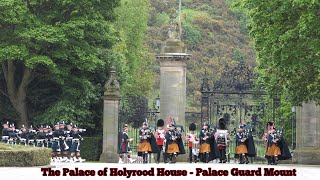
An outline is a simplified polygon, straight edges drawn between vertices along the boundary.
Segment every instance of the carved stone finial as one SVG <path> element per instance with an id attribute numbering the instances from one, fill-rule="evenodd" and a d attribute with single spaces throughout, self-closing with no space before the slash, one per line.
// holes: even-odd
<path id="1" fill-rule="evenodd" d="M 106 82 L 104 87 L 105 89 L 104 95 L 107 96 L 111 96 L 120 97 L 120 86 L 118 80 L 117 82 L 117 77 L 115 69 L 116 68 L 112 66 L 110 72 L 110 76 L 108 81 Z"/>

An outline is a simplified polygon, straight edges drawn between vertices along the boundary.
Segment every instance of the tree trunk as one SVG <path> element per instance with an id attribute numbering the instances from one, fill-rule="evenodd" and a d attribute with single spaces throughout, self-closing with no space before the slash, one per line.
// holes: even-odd
<path id="1" fill-rule="evenodd" d="M 7 62 L 2 62 L 2 67 L 4 74 L 4 75 L 6 82 L 7 90 L 9 99 L 14 108 L 18 113 L 20 117 L 20 119 L 18 122 L 19 128 L 23 125 L 28 126 L 29 124 L 27 105 L 26 99 L 27 95 L 27 87 L 30 83 L 32 74 L 32 70 L 24 66 L 23 71 L 24 72 L 20 74 L 16 74 L 16 65 L 14 61 L 9 61 Z M 20 75 L 21 76 L 21 82 L 19 83 L 16 82 L 16 77 Z"/>
<path id="2" fill-rule="evenodd" d="M 21 100 L 23 101 L 19 101 L 18 105 L 16 109 L 17 113 L 18 112 L 20 116 L 20 121 L 18 123 L 18 127 L 22 127 L 22 125 L 27 126 L 25 127 L 29 127 L 28 113 L 27 108 L 27 104 L 25 100 Z"/>

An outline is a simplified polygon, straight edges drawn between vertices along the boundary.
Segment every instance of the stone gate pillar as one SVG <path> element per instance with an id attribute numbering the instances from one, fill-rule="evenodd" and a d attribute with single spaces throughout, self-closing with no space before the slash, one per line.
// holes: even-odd
<path id="1" fill-rule="evenodd" d="M 119 110 L 120 92 L 120 88 L 119 84 L 117 80 L 115 68 L 113 67 L 112 66 L 110 73 L 110 77 L 108 81 L 106 82 L 104 96 L 102 97 L 103 101 L 103 144 L 102 153 L 100 157 L 100 161 L 110 163 L 116 163 L 118 160 L 118 118 Z"/>
<path id="2" fill-rule="evenodd" d="M 296 148 L 293 155 L 293 162 L 300 164 L 315 164 L 319 165 L 320 163 L 320 110 L 320 106 L 317 106 L 313 101 L 308 103 L 304 103 L 303 106 L 297 108 L 296 134 Z"/>
<path id="3" fill-rule="evenodd" d="M 185 118 L 186 96 L 186 60 L 190 59 L 191 55 L 186 53 L 186 49 L 184 43 L 178 39 L 168 39 L 162 49 L 160 54 L 156 55 L 156 57 L 160 62 L 160 114 L 160 118 L 166 120 L 170 117 L 175 118 L 177 124 L 185 125 Z"/>

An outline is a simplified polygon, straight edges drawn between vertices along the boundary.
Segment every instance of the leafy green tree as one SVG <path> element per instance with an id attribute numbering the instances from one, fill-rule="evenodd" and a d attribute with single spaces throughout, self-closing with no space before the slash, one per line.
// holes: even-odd
<path id="1" fill-rule="evenodd" d="M 103 79 L 96 78 L 96 76 L 101 77 L 101 72 L 105 74 L 113 55 L 108 51 L 112 46 L 115 40 L 114 32 L 110 22 L 115 19 L 113 10 L 117 5 L 118 0 L 58 0 L 54 1 L 42 0 L 0 0 L 0 61 L 2 68 L 2 74 L 5 83 L 1 83 L 1 92 L 9 99 L 19 118 L 18 125 L 29 125 L 29 115 L 28 104 L 31 100 L 29 95 L 33 94 L 34 99 L 42 98 L 43 92 L 31 93 L 31 86 L 40 85 L 36 89 L 41 89 L 44 91 L 52 89 L 51 93 L 55 93 L 53 100 L 51 99 L 49 107 L 47 105 L 49 99 L 45 99 L 41 104 L 47 107 L 42 112 L 38 112 L 38 119 L 42 121 L 51 122 L 59 120 L 67 120 L 74 119 L 79 122 L 83 122 L 91 116 L 90 107 L 93 101 L 97 101 L 99 97 L 99 93 Z"/>
<path id="2" fill-rule="evenodd" d="M 249 27 L 250 35 L 253 39 L 255 48 L 257 52 L 258 71 L 260 74 L 260 79 L 270 94 L 278 94 L 282 95 L 284 99 L 296 105 L 306 101 L 313 100 L 320 102 L 320 59 L 319 55 L 320 39 L 320 20 L 319 16 L 320 10 L 320 1 L 292 0 L 288 1 L 276 0 L 271 1 L 265 0 L 239 0 L 238 5 L 244 9 L 249 18 Z"/>
<path id="3" fill-rule="evenodd" d="M 151 52 L 145 42 L 146 33 L 148 26 L 147 26 L 149 14 L 149 8 L 150 8 L 148 0 L 137 0 L 133 1 L 129 0 L 121 0 L 121 4 L 116 10 L 117 20 L 114 25 L 119 32 L 119 37 L 120 41 L 114 46 L 113 51 L 121 57 L 119 63 L 117 63 L 121 73 L 121 80 L 122 86 L 121 88 L 123 96 L 149 96 L 154 82 L 154 73 L 150 70 L 153 63 L 154 55 L 149 52 Z"/>

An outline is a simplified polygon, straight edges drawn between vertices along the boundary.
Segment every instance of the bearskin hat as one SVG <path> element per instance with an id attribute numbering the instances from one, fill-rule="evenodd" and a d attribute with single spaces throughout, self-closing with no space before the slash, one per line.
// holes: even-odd
<path id="1" fill-rule="evenodd" d="M 189 126 L 189 130 L 191 131 L 195 131 L 196 129 L 196 124 L 195 123 L 191 123 Z"/>
<path id="2" fill-rule="evenodd" d="M 159 119 L 157 122 L 157 127 L 163 127 L 164 125 L 164 120 L 163 119 Z"/>
<path id="3" fill-rule="evenodd" d="M 218 122 L 219 125 L 219 129 L 226 129 L 226 122 L 224 118 L 220 118 Z"/>
<path id="4" fill-rule="evenodd" d="M 209 130 L 210 126 L 209 123 L 205 122 L 203 125 L 203 126 L 207 126 Z"/>
<path id="5" fill-rule="evenodd" d="M 267 122 L 267 129 L 268 131 L 272 129 L 271 127 L 273 127 L 274 123 L 272 122 Z"/>

